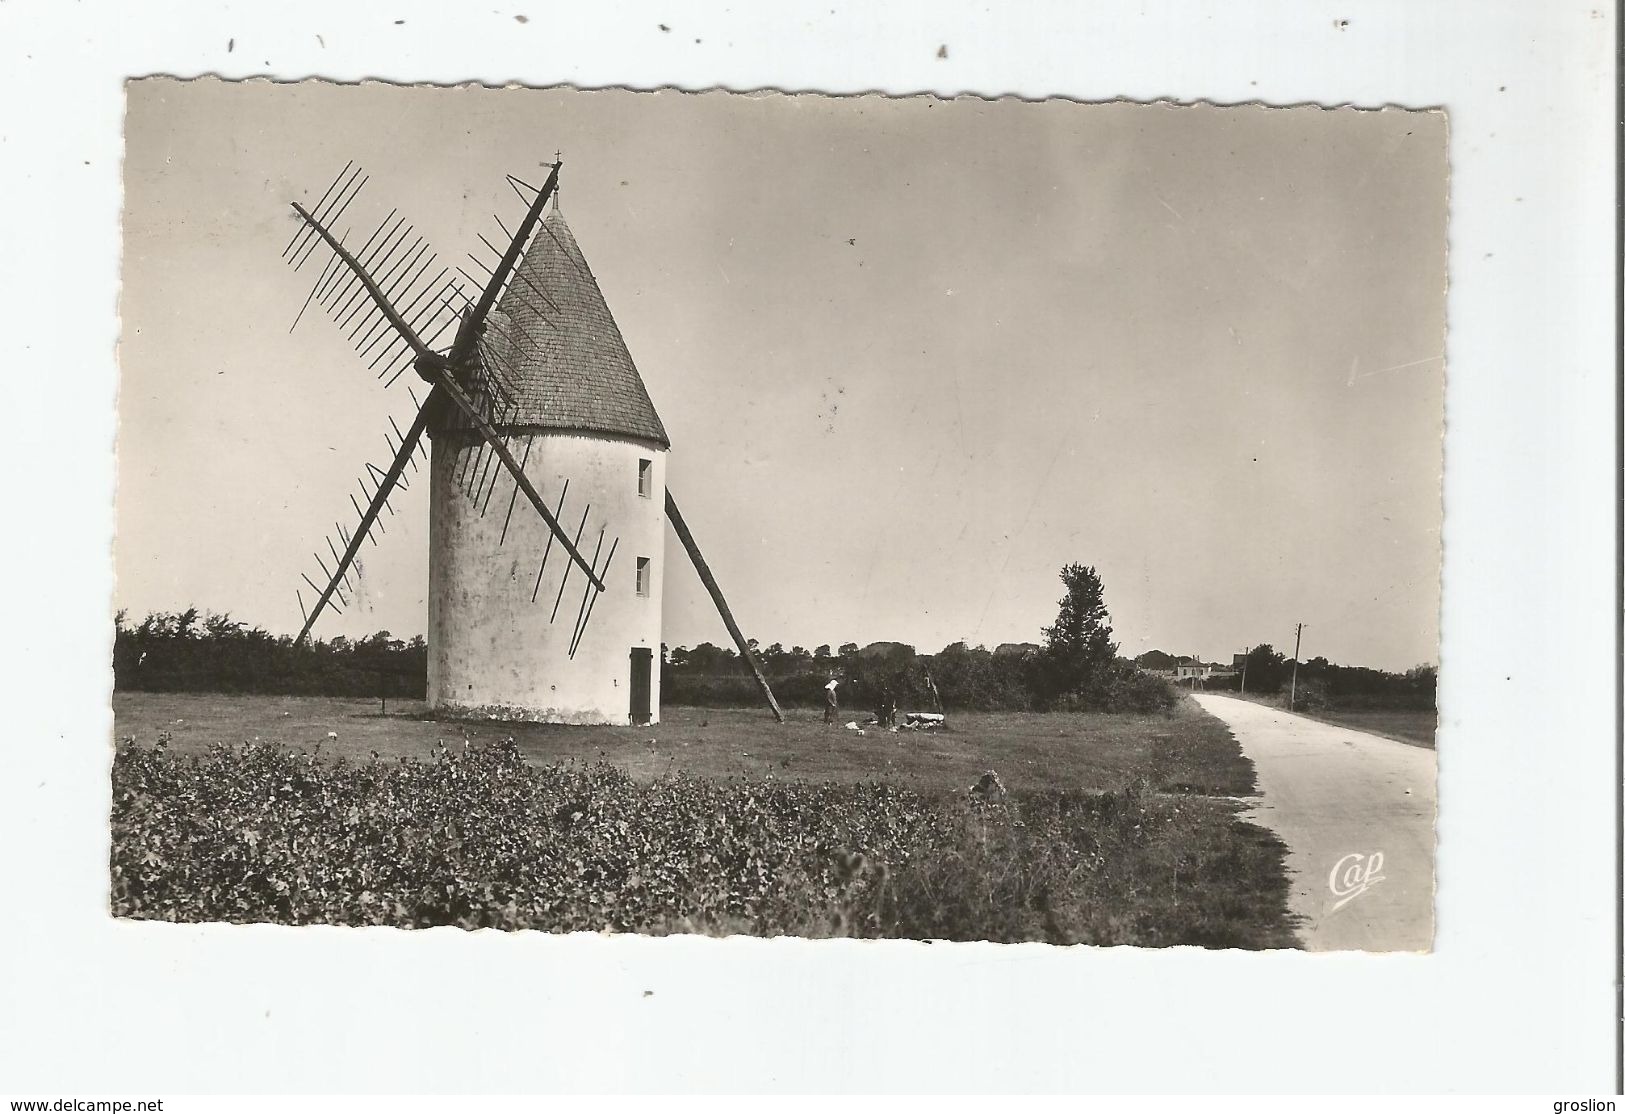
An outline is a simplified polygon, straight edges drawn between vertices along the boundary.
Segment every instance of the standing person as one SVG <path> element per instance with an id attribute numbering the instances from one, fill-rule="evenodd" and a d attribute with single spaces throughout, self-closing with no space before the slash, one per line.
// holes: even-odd
<path id="1" fill-rule="evenodd" d="M 878 724 L 881 728 L 889 728 L 894 724 L 895 702 L 893 698 L 890 685 L 883 682 L 880 687 L 875 713 Z"/>
<path id="2" fill-rule="evenodd" d="M 824 688 L 824 725 L 830 725 L 835 722 L 838 706 L 836 690 L 839 682 L 832 676 Z"/>

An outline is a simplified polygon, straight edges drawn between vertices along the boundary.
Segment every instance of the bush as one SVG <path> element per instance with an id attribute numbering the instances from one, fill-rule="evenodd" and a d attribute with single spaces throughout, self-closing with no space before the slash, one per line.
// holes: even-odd
<path id="1" fill-rule="evenodd" d="M 1325 710 L 1331 707 L 1326 682 L 1314 679 L 1306 680 L 1300 679 L 1294 691 L 1290 684 L 1282 693 L 1282 704 L 1291 703 L 1294 710 L 1302 712 L 1311 712 Z"/>
<path id="2" fill-rule="evenodd" d="M 881 783 L 847 788 L 774 781 L 718 783 L 677 774 L 643 787 L 607 763 L 531 769 L 511 742 L 439 752 L 434 762 L 332 762 L 266 745 L 219 746 L 200 758 L 121 746 L 114 764 L 112 897 L 115 913 L 158 919 L 520 928 L 723 931 L 740 925 L 766 933 L 787 910 L 816 897 L 824 907 L 851 887 L 841 865 L 854 855 L 901 863 L 912 846 L 931 843 L 928 827 L 940 819 L 916 796 Z"/>
<path id="3" fill-rule="evenodd" d="M 751 676 L 741 673 L 722 675 L 698 675 L 674 670 L 663 673 L 661 695 L 662 704 L 704 707 L 742 707 L 759 705 L 762 700 L 760 690 Z M 776 680 L 772 682 L 776 699 L 782 704 L 803 703 L 791 700 L 782 683 Z"/>
<path id="4" fill-rule="evenodd" d="M 981 647 L 971 648 L 960 642 L 945 648 L 929 660 L 929 668 L 946 705 L 952 708 L 997 711 L 1030 711 L 1036 704 L 1034 693 L 1036 662 L 1032 656 L 995 654 Z"/>
<path id="5" fill-rule="evenodd" d="M 423 699 L 426 687 L 427 645 L 421 636 L 402 642 L 383 630 L 366 639 L 312 640 L 296 644 L 291 636 L 275 636 L 222 614 L 207 614 L 193 607 L 177 613 L 152 612 L 137 626 L 126 625 L 122 611 L 115 619 L 114 684 L 119 691 L 251 693 Z"/>
<path id="6" fill-rule="evenodd" d="M 1168 712 L 1178 702 L 1178 695 L 1167 680 L 1147 673 L 1118 658 L 1102 672 L 1096 697 L 1098 710 L 1109 712 Z"/>
<path id="7" fill-rule="evenodd" d="M 1056 697 L 1052 710 L 1075 712 L 1151 713 L 1172 711 L 1179 697 L 1167 680 L 1144 671 L 1128 662 L 1118 659 L 1096 671 L 1084 689 Z"/>
<path id="8" fill-rule="evenodd" d="M 111 898 L 114 914 L 148 919 L 523 929 L 780 934 L 1232 946 L 1289 945 L 1280 845 L 1252 837 L 1228 802 L 1151 793 L 1142 781 L 1108 793 L 1059 792 L 983 802 L 972 796 L 927 797 L 883 782 L 846 786 L 765 779 L 716 781 L 676 774 L 642 785 L 608 764 L 529 767 L 512 741 L 440 752 L 433 762 L 332 762 L 266 745 L 218 746 L 204 756 L 170 755 L 162 739 L 155 749 L 121 744 L 113 768 Z"/>

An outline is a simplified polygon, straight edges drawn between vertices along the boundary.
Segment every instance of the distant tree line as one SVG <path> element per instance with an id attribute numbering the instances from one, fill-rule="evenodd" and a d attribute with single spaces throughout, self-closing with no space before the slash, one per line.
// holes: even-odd
<path id="1" fill-rule="evenodd" d="M 329 640 L 312 639 L 296 646 L 291 635 L 276 636 L 223 614 L 209 614 L 192 607 L 180 612 L 154 612 L 132 627 L 121 610 L 115 618 L 114 681 L 117 690 L 165 692 L 186 691 L 423 699 L 426 689 L 427 646 L 422 636 L 403 641 L 384 630 L 359 641 L 340 636 Z"/>
<path id="2" fill-rule="evenodd" d="M 819 707 L 828 680 L 839 680 L 838 699 L 844 714 L 860 715 L 891 700 L 910 711 L 1000 710 L 1153 711 L 1170 709 L 1177 698 L 1169 685 L 1117 656 L 1099 577 L 1093 568 L 1071 564 L 1060 572 L 1065 589 L 1054 626 L 1045 628 L 1043 644 L 1007 644 L 991 650 L 956 641 L 934 654 L 920 654 L 914 646 L 893 642 L 814 647 L 751 644 L 781 704 Z M 728 706 L 753 705 L 760 697 L 734 651 L 705 643 L 692 648 L 678 647 L 663 656 L 662 698 L 665 703 Z"/>
<path id="3" fill-rule="evenodd" d="M 1061 572 L 1066 589 L 1054 627 L 1046 628 L 1044 644 L 1005 645 L 992 650 L 957 642 L 932 655 L 921 655 L 912 646 L 894 642 L 815 647 L 752 644 L 783 704 L 820 707 L 828 680 L 839 679 L 838 696 L 843 713 L 859 715 L 889 701 L 906 710 L 1157 710 L 1172 706 L 1175 697 L 1168 685 L 1117 658 L 1098 576 L 1093 569 L 1072 565 Z M 426 688 L 427 648 L 421 636 L 403 642 L 384 630 L 366 639 L 294 640 L 232 618 L 191 609 L 154 613 L 132 626 L 122 611 L 115 618 L 114 679 L 118 690 L 284 694 L 423 699 Z M 761 698 L 734 650 L 704 643 L 695 647 L 662 648 L 662 701 L 668 704 L 751 706 Z"/>
<path id="4" fill-rule="evenodd" d="M 1168 683 L 1118 656 L 1099 576 L 1093 568 L 1069 564 L 1060 573 L 1065 588 L 1054 625 L 1043 629 L 1043 642 L 986 647 L 956 642 L 931 655 L 899 642 L 805 647 L 752 644 L 781 704 L 821 707 L 825 684 L 834 677 L 843 715 L 862 715 L 889 699 L 906 711 L 1006 710 L 1153 711 L 1169 709 L 1177 698 Z M 189 691 L 423 699 L 426 689 L 427 647 L 422 636 L 400 641 L 384 630 L 364 639 L 294 640 L 222 615 L 192 609 L 154 613 L 132 626 L 122 611 L 115 617 L 114 687 L 128 691 Z M 1318 658 L 1299 664 L 1299 707 L 1433 708 L 1437 675 L 1430 665 L 1401 674 L 1337 665 Z M 662 650 L 662 702 L 671 705 L 752 706 L 761 698 L 735 651 L 708 643 Z M 1291 675 L 1291 662 L 1264 644 L 1249 654 L 1245 687 L 1249 693 L 1280 693 Z M 1240 676 L 1208 678 L 1209 691 L 1239 688 Z"/>
<path id="5" fill-rule="evenodd" d="M 1044 630 L 1045 643 L 1006 645 L 992 650 L 956 642 L 929 656 L 899 642 L 814 647 L 752 644 L 782 704 L 820 707 L 825 684 L 834 677 L 843 713 L 860 715 L 888 701 L 906 710 L 1053 710 L 1151 711 L 1170 708 L 1176 699 L 1169 685 L 1117 657 L 1099 578 L 1094 569 L 1070 564 L 1060 574 L 1066 587 L 1055 625 Z M 132 626 L 122 611 L 115 618 L 114 677 L 117 690 L 284 694 L 423 699 L 426 688 L 427 647 L 421 636 L 403 642 L 384 630 L 366 639 L 294 640 L 232 618 L 191 609 L 154 613 Z M 751 706 L 761 698 L 734 651 L 703 642 L 695 647 L 662 648 L 662 702 L 708 706 Z"/>
<path id="6" fill-rule="evenodd" d="M 1332 663 L 1322 656 L 1298 663 L 1295 707 L 1304 710 L 1322 708 L 1353 711 L 1381 709 L 1431 710 L 1436 707 L 1437 671 L 1434 665 L 1419 665 L 1402 673 Z M 1208 691 L 1240 690 L 1244 681 L 1247 693 L 1276 694 L 1287 692 L 1292 676 L 1292 662 L 1267 643 L 1254 647 L 1246 657 L 1245 675 L 1209 678 L 1204 685 Z"/>

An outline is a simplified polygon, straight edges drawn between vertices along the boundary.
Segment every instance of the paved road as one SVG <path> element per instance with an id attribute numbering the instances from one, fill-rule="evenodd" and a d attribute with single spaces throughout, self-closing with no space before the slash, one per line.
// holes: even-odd
<path id="1" fill-rule="evenodd" d="M 1194 699 L 1229 726 L 1256 767 L 1260 796 L 1248 818 L 1273 830 L 1289 848 L 1288 869 L 1293 872 L 1291 907 L 1303 920 L 1298 934 L 1309 950 L 1426 951 L 1432 947 L 1436 793 L 1435 751 L 1319 722 L 1238 698 L 1203 694 Z"/>

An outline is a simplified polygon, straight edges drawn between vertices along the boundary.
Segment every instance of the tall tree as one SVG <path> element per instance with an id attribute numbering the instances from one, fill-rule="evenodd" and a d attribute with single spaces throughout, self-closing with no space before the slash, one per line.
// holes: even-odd
<path id="1" fill-rule="evenodd" d="M 1263 693 L 1277 693 L 1287 676 L 1287 660 L 1268 643 L 1253 646 L 1247 655 L 1245 669 L 1245 687 L 1248 692 Z"/>
<path id="2" fill-rule="evenodd" d="M 1056 695 L 1083 691 L 1115 658 L 1118 645 L 1110 640 L 1112 633 L 1100 578 L 1094 567 L 1070 564 L 1060 571 L 1066 592 L 1059 602 L 1059 610 L 1055 624 L 1044 629 L 1046 669 Z"/>

